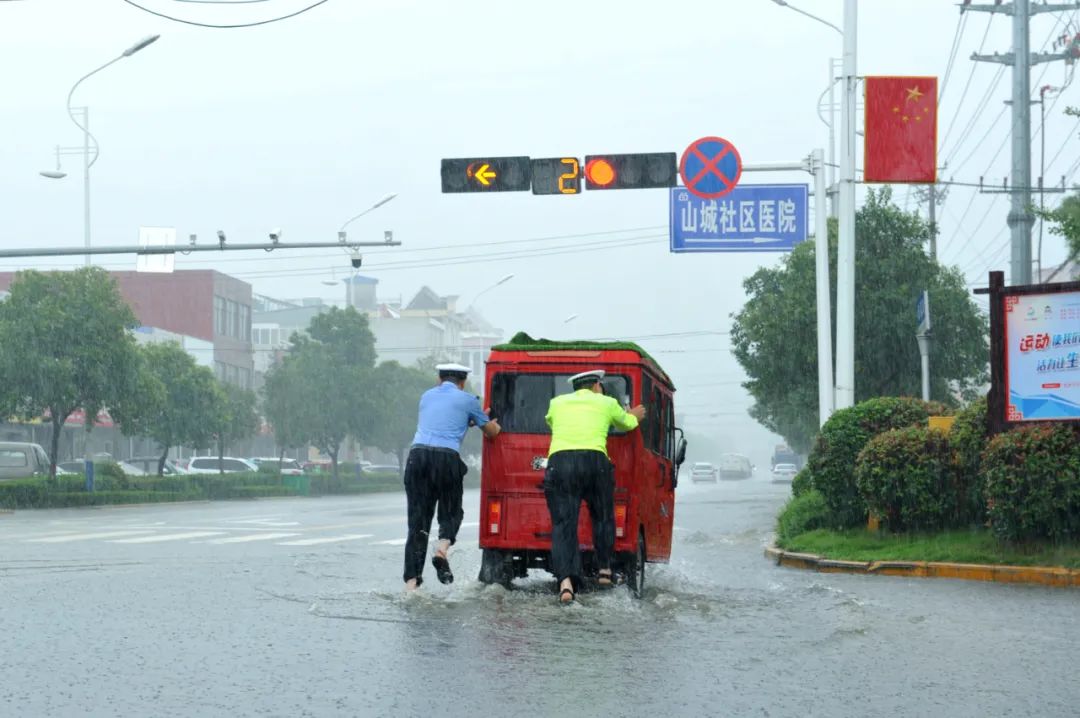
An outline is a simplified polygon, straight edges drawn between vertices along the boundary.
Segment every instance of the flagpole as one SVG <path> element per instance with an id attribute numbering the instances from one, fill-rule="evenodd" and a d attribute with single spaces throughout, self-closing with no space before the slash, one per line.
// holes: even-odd
<path id="1" fill-rule="evenodd" d="M 835 406 L 837 410 L 853 406 L 855 401 L 855 169 L 856 133 L 855 111 L 857 99 L 856 53 L 857 49 L 857 0 L 844 0 L 842 74 L 843 87 L 841 117 L 841 144 L 839 200 L 839 221 L 837 287 L 837 321 Z"/>

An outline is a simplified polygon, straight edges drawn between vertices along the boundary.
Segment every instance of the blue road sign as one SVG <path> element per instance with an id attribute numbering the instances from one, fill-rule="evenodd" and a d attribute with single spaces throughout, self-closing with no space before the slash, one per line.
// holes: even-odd
<path id="1" fill-rule="evenodd" d="M 809 193 L 807 184 L 779 184 L 775 185 L 738 185 L 727 195 L 718 199 L 705 199 L 695 196 L 685 187 L 672 187 L 670 197 L 670 248 L 672 252 L 755 252 L 788 251 L 808 237 L 809 207 Z"/>
<path id="2" fill-rule="evenodd" d="M 916 315 L 918 331 L 921 332 L 928 330 L 930 327 L 929 317 L 927 315 L 927 309 L 928 299 L 927 292 L 923 290 L 918 297 L 916 304 Z"/>

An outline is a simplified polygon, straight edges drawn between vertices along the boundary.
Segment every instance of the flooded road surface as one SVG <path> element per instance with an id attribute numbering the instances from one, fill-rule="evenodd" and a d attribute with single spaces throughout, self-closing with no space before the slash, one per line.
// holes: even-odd
<path id="1" fill-rule="evenodd" d="M 582 595 L 577 606 L 560 608 L 550 578 L 536 573 L 511 591 L 477 584 L 476 492 L 466 493 L 466 528 L 451 561 L 458 579 L 451 587 L 438 585 L 428 565 L 424 592 L 406 597 L 400 589 L 405 499 L 397 495 L 0 514 L 0 715 L 7 716 L 865 716 L 1077 716 L 1080 694 L 1073 667 L 1080 652 L 1080 591 L 954 581 L 818 574 L 775 567 L 761 555 L 789 487 L 753 480 L 708 486 L 680 485 L 672 564 L 650 567 L 646 596 L 634 601 L 625 590 Z"/>

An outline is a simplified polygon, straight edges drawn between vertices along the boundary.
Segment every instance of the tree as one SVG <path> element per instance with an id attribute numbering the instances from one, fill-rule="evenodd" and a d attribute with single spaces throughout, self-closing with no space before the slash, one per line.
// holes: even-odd
<path id="1" fill-rule="evenodd" d="M 1080 257 L 1080 192 L 1064 199 L 1059 206 L 1052 210 L 1038 212 L 1043 221 L 1052 223 L 1049 233 L 1061 236 L 1065 239 L 1068 251 L 1068 257 L 1066 263 Z"/>
<path id="2" fill-rule="evenodd" d="M 350 307 L 344 310 L 335 308 L 314 318 L 307 333 L 294 335 L 288 352 L 282 361 L 269 372 L 267 380 L 267 414 L 274 427 L 283 427 L 290 441 L 312 444 L 331 457 L 333 476 L 338 477 L 338 458 L 342 444 L 349 435 L 360 439 L 371 433 L 375 427 L 378 403 L 372 377 L 375 360 L 374 339 L 365 316 Z"/>
<path id="3" fill-rule="evenodd" d="M 182 445 L 200 449 L 209 448 L 215 437 L 215 422 L 224 410 L 225 396 L 211 370 L 198 364 L 178 343 L 169 342 L 144 345 L 139 351 L 142 378 L 139 385 L 150 388 L 148 393 L 139 392 L 138 400 L 122 403 L 115 413 L 124 435 L 148 436 L 158 442 L 163 450 L 158 464 L 158 475 L 162 475 L 170 447 Z"/>
<path id="4" fill-rule="evenodd" d="M 917 396 L 921 393 L 920 359 L 916 339 L 915 301 L 922 289 L 928 289 L 936 342 L 931 361 L 931 396 L 944 401 L 972 397 L 985 380 L 988 353 L 987 325 L 967 291 L 962 273 L 933 262 L 922 250 L 930 231 L 927 222 L 892 205 L 889 189 L 871 192 L 856 218 L 856 402 L 876 396 L 900 395 Z M 816 433 L 818 420 L 814 242 L 803 242 L 777 266 L 760 270 L 743 282 L 749 298 L 743 309 L 735 315 L 731 333 L 735 356 L 750 379 L 743 384 L 756 401 L 749 413 L 762 425 L 780 435 L 799 453 L 807 452 Z M 830 226 L 830 255 L 833 302 L 835 308 L 836 249 L 835 223 Z"/>
<path id="5" fill-rule="evenodd" d="M 219 473 L 224 473 L 223 459 L 226 447 L 234 442 L 246 439 L 254 435 L 259 430 L 260 418 L 256 408 L 257 398 L 253 392 L 233 384 L 220 383 L 219 388 L 222 398 L 221 409 L 213 419 L 214 431 L 218 450 L 219 466 Z"/>
<path id="6" fill-rule="evenodd" d="M 54 480 L 60 434 L 67 418 L 80 407 L 85 412 L 87 432 L 100 411 L 123 403 L 138 389 L 138 363 L 135 342 L 130 332 L 137 324 L 136 316 L 120 295 L 115 281 L 99 267 L 89 267 L 67 272 L 18 272 L 6 300 L 0 303 L 0 409 L 5 415 L 32 421 L 46 415 L 52 426 L 49 478 Z"/>
<path id="7" fill-rule="evenodd" d="M 278 458 L 283 458 L 285 450 L 289 448 L 297 449 L 306 447 L 310 443 L 306 427 L 315 420 L 307 415 L 313 409 L 296 362 L 286 361 L 275 366 L 266 376 L 263 391 L 263 411 L 273 430 L 275 440 L 280 450 Z"/>
<path id="8" fill-rule="evenodd" d="M 374 371 L 373 382 L 378 389 L 380 409 L 372 432 L 369 437 L 372 444 L 384 451 L 393 453 L 399 458 L 399 467 L 404 470 L 406 456 L 417 428 L 418 403 L 422 394 L 433 386 L 432 374 L 417 369 L 405 367 L 395 361 L 381 363 Z"/>
<path id="9" fill-rule="evenodd" d="M 345 366 L 371 369 L 376 363 L 375 340 L 366 315 L 360 313 L 350 306 L 343 310 L 335 307 L 312 318 L 306 335 L 294 335 L 293 340 L 294 345 L 310 340 L 320 345 L 337 360 Z"/>

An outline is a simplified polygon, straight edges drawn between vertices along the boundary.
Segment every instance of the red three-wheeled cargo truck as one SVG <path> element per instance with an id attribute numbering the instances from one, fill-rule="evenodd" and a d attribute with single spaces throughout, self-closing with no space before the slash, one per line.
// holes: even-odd
<path id="1" fill-rule="evenodd" d="M 604 369 L 603 390 L 627 407 L 644 404 L 648 416 L 639 429 L 629 432 L 612 431 L 608 440 L 608 454 L 615 467 L 615 572 L 623 577 L 635 596 L 640 596 L 644 586 L 646 562 L 667 563 L 671 552 L 678 469 L 685 457 L 686 443 L 675 423 L 672 382 L 655 361 L 637 345 L 627 342 L 551 342 L 518 334 L 510 343 L 494 347 L 488 360 L 485 381 L 487 402 L 503 429 L 497 439 L 483 441 L 479 543 L 482 550 L 481 582 L 509 586 L 514 578 L 525 577 L 530 568 L 550 569 L 551 522 L 542 487 L 551 434 L 545 419 L 551 398 L 572 391 L 568 378 L 585 370 Z M 579 523 L 579 538 L 587 574 L 594 573 L 590 519 L 583 503 Z"/>

